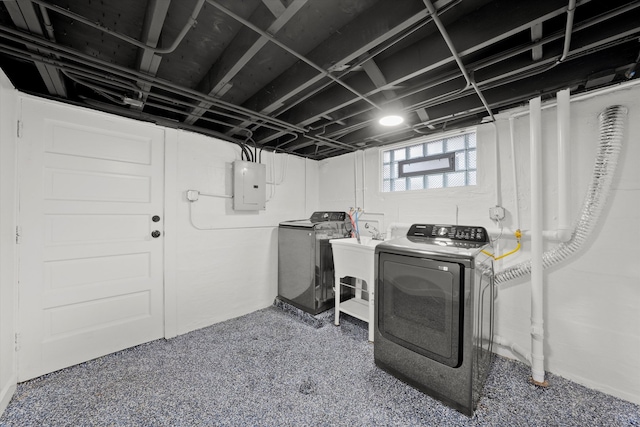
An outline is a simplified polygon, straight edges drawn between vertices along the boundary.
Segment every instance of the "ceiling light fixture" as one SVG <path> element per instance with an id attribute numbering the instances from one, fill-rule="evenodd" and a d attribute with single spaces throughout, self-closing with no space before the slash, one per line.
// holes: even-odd
<path id="1" fill-rule="evenodd" d="M 389 114 L 384 116 L 379 119 L 379 124 L 385 126 L 396 126 L 404 122 L 404 118 L 402 116 L 395 114 Z"/>

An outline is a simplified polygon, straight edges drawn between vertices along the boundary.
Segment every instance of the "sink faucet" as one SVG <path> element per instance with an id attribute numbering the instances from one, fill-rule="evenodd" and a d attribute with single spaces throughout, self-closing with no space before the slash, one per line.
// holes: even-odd
<path id="1" fill-rule="evenodd" d="M 384 237 L 375 226 L 370 226 L 368 222 L 366 224 L 365 222 L 365 227 L 372 236 L 373 241 L 374 240 L 382 240 L 385 238 Z"/>

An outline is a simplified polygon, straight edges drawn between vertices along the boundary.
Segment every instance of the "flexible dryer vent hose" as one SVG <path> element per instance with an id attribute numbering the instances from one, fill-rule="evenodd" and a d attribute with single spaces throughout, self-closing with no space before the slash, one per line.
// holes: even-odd
<path id="1" fill-rule="evenodd" d="M 618 159 L 622 146 L 622 141 L 624 129 L 624 120 L 628 110 L 621 106 L 610 106 L 599 115 L 600 125 L 600 140 L 591 182 L 588 189 L 577 224 L 569 240 L 561 243 L 554 248 L 543 253 L 543 265 L 545 269 L 550 267 L 564 260 L 579 251 L 591 234 L 605 205 L 606 201 L 616 169 Z M 495 274 L 495 286 L 513 279 L 526 276 L 531 273 L 531 259 L 505 269 Z"/>

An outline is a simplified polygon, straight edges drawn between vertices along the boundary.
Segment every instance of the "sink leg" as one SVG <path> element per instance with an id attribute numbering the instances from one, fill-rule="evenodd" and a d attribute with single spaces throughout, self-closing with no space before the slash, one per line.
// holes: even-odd
<path id="1" fill-rule="evenodd" d="M 335 316 L 334 325 L 339 326 L 340 301 L 341 291 L 341 287 L 340 278 L 337 273 L 335 276 Z"/>
<path id="2" fill-rule="evenodd" d="M 369 311 L 368 334 L 368 338 L 369 342 L 374 342 L 374 325 L 375 321 L 374 316 L 374 309 L 375 299 L 373 281 L 371 281 L 371 284 L 367 283 L 367 288 L 369 291 L 369 305 L 368 307 Z"/>

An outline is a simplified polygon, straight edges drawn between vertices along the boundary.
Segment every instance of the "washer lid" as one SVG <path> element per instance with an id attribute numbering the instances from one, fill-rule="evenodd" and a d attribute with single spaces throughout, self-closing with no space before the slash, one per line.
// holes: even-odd
<path id="1" fill-rule="evenodd" d="M 308 219 L 303 219 L 301 220 L 291 220 L 282 222 L 278 225 L 282 226 L 289 227 L 310 228 L 313 228 L 315 224 L 313 223 Z"/>
<path id="2" fill-rule="evenodd" d="M 325 222 L 345 222 L 347 216 L 347 212 L 333 211 L 317 211 L 312 213 L 311 217 L 309 219 L 293 220 L 285 221 L 280 223 L 281 226 L 296 227 L 306 228 L 310 228 L 317 224 Z"/>

